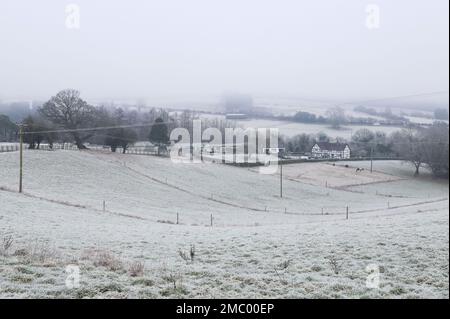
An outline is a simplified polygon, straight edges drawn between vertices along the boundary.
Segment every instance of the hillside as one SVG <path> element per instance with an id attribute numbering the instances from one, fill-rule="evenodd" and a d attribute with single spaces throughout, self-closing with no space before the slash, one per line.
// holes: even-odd
<path id="1" fill-rule="evenodd" d="M 152 297 L 157 298 L 173 296 L 198 297 L 352 297 L 409 297 L 427 297 L 448 298 L 448 209 L 448 182 L 437 181 L 426 175 L 416 179 L 408 175 L 408 168 L 399 162 L 375 162 L 375 172 L 355 172 L 355 167 L 364 167 L 365 163 L 355 162 L 339 165 L 308 163 L 285 166 L 284 199 L 279 199 L 279 175 L 260 175 L 256 170 L 213 164 L 177 164 L 163 158 L 94 152 L 58 151 L 26 151 L 25 155 L 24 194 L 16 193 L 18 177 L 17 153 L 0 153 L 0 240 L 9 234 L 15 239 L 12 247 L 0 257 L 0 297 Z M 65 268 L 69 263 L 81 266 L 81 288 L 69 290 L 65 286 Z M 368 289 L 365 285 L 368 265 L 378 265 L 381 275 L 380 289 Z M 195 262 L 185 262 L 178 251 L 188 252 L 191 245 L 195 246 Z M 134 277 L 129 270 L 136 261 L 145 264 L 145 271 Z M 346 221 L 346 206 L 350 213 Z M 174 224 L 179 213 L 179 225 Z"/>

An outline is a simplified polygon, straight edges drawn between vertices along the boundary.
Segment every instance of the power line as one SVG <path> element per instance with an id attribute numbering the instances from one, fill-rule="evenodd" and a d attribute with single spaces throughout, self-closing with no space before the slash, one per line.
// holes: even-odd
<path id="1" fill-rule="evenodd" d="M 389 97 L 376 99 L 364 100 L 349 102 L 340 103 L 340 105 L 356 104 L 374 102 L 384 101 L 395 100 L 406 98 L 411 98 L 415 97 L 428 96 L 440 94 L 447 94 L 450 92 L 448 91 L 434 91 L 436 92 L 432 92 L 415 94 L 400 96 Z"/>
<path id="2" fill-rule="evenodd" d="M 108 130 L 120 128 L 130 128 L 147 127 L 151 127 L 156 125 L 167 124 L 172 124 L 175 122 L 159 122 L 157 123 L 151 123 L 147 124 L 145 123 L 141 124 L 125 125 L 113 126 L 95 127 L 89 128 L 69 129 L 53 130 L 41 131 L 23 132 L 24 135 L 38 134 L 59 133 L 85 132 L 101 130 Z"/>
<path id="3" fill-rule="evenodd" d="M 388 142 L 385 144 L 381 142 L 367 142 L 353 141 L 349 141 L 344 144 L 370 145 L 374 146 L 379 145 L 413 145 L 424 144 L 428 145 L 432 144 L 447 145 L 450 143 L 449 142 L 441 141 L 435 141 L 437 142 L 429 141 L 422 141 L 400 142 Z M 96 136 L 100 136 L 120 139 L 125 140 L 131 142 L 136 142 L 136 140 L 117 135 L 96 133 Z M 62 130 L 58 131 L 43 131 L 22 133 L 23 135 L 28 134 L 28 135 L 41 133 L 56 132 L 71 132 L 76 130 Z M 136 126 L 120 126 L 112 127 L 92 128 L 88 130 L 112 129 L 115 128 L 134 127 L 138 127 L 142 125 L 138 125 Z M 158 124 L 163 124 L 162 122 Z"/>
<path id="4" fill-rule="evenodd" d="M 130 142 L 136 142 L 136 139 L 132 139 L 124 137 L 125 136 L 121 136 L 106 134 L 96 134 L 96 136 L 101 136 L 105 137 L 116 138 L 122 140 L 124 140 Z"/>
<path id="5" fill-rule="evenodd" d="M 440 141 L 434 142 L 420 141 L 416 141 L 414 142 L 389 142 L 385 144 L 378 142 L 353 142 L 343 143 L 346 144 L 354 144 L 371 145 L 375 145 L 373 146 L 380 145 L 405 145 L 424 144 L 446 144 L 446 145 L 450 143 L 448 142 Z"/>

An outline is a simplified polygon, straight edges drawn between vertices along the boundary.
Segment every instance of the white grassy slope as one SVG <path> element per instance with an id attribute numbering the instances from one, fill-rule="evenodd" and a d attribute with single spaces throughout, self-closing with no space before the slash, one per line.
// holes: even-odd
<path id="1" fill-rule="evenodd" d="M 263 176 L 252 170 L 219 165 L 183 165 L 153 157 L 68 151 L 48 152 L 25 152 L 25 195 L 13 193 L 17 183 L 17 153 L 0 154 L 0 234 L 13 234 L 14 244 L 0 258 L 0 297 L 319 297 L 429 297 L 448 298 L 448 184 L 426 178 L 414 179 L 395 173 L 395 163 L 376 163 L 378 170 L 374 178 L 367 172 L 357 176 L 352 168 L 334 167 L 328 164 L 308 164 L 286 166 L 285 199 L 278 198 L 278 176 Z M 66 289 L 64 268 L 68 263 L 81 265 L 82 284 L 79 289 Z M 381 271 L 381 289 L 368 289 L 365 285 L 368 264 L 377 264 Z M 185 262 L 179 255 L 179 249 L 188 252 L 191 244 L 196 246 L 195 262 Z M 145 272 L 134 278 L 129 271 L 130 265 L 137 260 L 145 263 Z M 323 175 L 340 182 L 325 189 L 322 183 Z M 180 226 L 161 222 L 175 220 L 177 211 L 180 215 Z M 401 188 L 394 187 L 397 196 L 392 196 L 389 187 L 395 183 L 403 183 Z M 345 205 L 350 205 L 350 220 L 345 220 Z M 331 266 L 330 259 L 338 263 L 338 271 Z M 211 212 L 214 217 L 214 227 L 209 227 Z M 102 200 L 107 202 L 107 211 L 102 210 Z M 311 168 L 318 174 L 306 174 Z M 329 215 L 321 215 L 322 206 Z M 289 266 L 285 269 L 279 265 L 286 262 Z M 382 165 L 390 168 L 383 174 Z"/>

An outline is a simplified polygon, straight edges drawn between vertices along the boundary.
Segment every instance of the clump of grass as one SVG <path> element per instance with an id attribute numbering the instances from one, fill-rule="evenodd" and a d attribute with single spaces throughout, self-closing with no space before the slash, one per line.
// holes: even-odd
<path id="1" fill-rule="evenodd" d="M 21 275 L 16 275 L 11 278 L 12 281 L 21 283 L 25 284 L 26 283 L 30 283 L 35 279 L 31 276 Z"/>
<path id="2" fill-rule="evenodd" d="M 313 265 L 311 268 L 311 270 L 315 272 L 319 272 L 322 271 L 322 267 L 317 265 Z"/>
<path id="3" fill-rule="evenodd" d="M 274 270 L 276 274 L 280 280 L 281 283 L 285 285 L 287 284 L 287 282 L 284 278 L 284 274 L 285 272 L 289 267 L 292 261 L 292 260 L 289 259 L 282 262 L 274 267 Z"/>
<path id="4" fill-rule="evenodd" d="M 400 287 L 396 287 L 392 289 L 391 288 L 390 293 L 391 293 L 395 295 L 399 295 L 407 293 L 406 292 L 406 290 L 404 288 Z"/>
<path id="5" fill-rule="evenodd" d="M 20 267 L 22 266 L 18 267 L 17 266 L 16 270 L 21 273 L 30 275 L 34 273 L 31 269 L 24 267 Z"/>
<path id="6" fill-rule="evenodd" d="M 188 292 L 186 288 L 184 287 L 183 282 L 183 278 L 181 274 L 177 274 L 171 273 L 168 275 L 163 276 L 164 280 L 171 284 L 171 287 L 169 287 L 161 291 L 160 294 L 165 297 L 167 297 L 171 295 L 171 294 L 180 295 L 186 295 Z"/>
<path id="7" fill-rule="evenodd" d="M 47 265 L 52 265 L 57 259 L 57 251 L 46 242 L 38 242 L 29 245 L 25 248 L 22 248 L 15 251 L 14 255 L 22 258 L 24 263 L 30 264 L 31 263 L 37 263 Z"/>
<path id="8" fill-rule="evenodd" d="M 132 283 L 132 285 L 140 285 L 144 286 L 149 287 L 154 285 L 154 283 L 151 279 L 145 278 L 141 278 L 134 280 Z"/>
<path id="9" fill-rule="evenodd" d="M 165 275 L 161 278 L 172 285 L 171 286 L 165 290 L 167 294 L 173 293 L 178 294 L 185 294 L 186 291 L 183 285 L 183 277 L 182 275 L 178 273 L 178 274 L 171 272 L 167 275 Z"/>
<path id="10" fill-rule="evenodd" d="M 9 251 L 13 244 L 14 240 L 13 236 L 11 235 L 5 235 L 2 239 L 2 240 L 0 248 L 0 255 L 7 255 Z"/>
<path id="11" fill-rule="evenodd" d="M 186 295 L 188 294 L 188 290 L 183 286 L 180 286 L 173 289 L 171 288 L 167 288 L 161 291 L 160 294 L 165 297 L 167 297 L 173 294 L 178 295 Z"/>
<path id="12" fill-rule="evenodd" d="M 18 257 L 22 256 L 23 257 L 28 255 L 29 253 L 27 249 L 21 248 L 22 249 L 17 249 L 13 254 L 14 256 L 18 256 Z"/>
<path id="13" fill-rule="evenodd" d="M 143 276 L 144 272 L 145 265 L 143 262 L 139 261 L 136 261 L 132 263 L 129 268 L 129 273 L 131 277 L 139 277 Z"/>
<path id="14" fill-rule="evenodd" d="M 57 283 L 56 279 L 52 278 L 47 278 L 49 279 L 45 279 L 40 282 L 43 284 L 48 284 L 55 285 Z"/>
<path id="15" fill-rule="evenodd" d="M 116 271 L 123 270 L 123 262 L 111 252 L 104 250 L 90 250 L 85 252 L 85 256 L 83 258 L 91 260 L 96 267 L 103 267 L 111 271 Z"/>
<path id="16" fill-rule="evenodd" d="M 93 289 L 84 288 L 80 288 L 76 290 L 75 295 L 77 299 L 92 298 L 96 296 L 97 295 L 97 291 Z"/>
<path id="17" fill-rule="evenodd" d="M 290 260 L 286 260 L 279 264 L 277 266 L 279 270 L 286 270 L 290 265 L 292 261 L 293 260 L 288 259 Z"/>
<path id="18" fill-rule="evenodd" d="M 123 292 L 124 290 L 124 288 L 120 285 L 116 283 L 112 283 L 99 287 L 99 291 L 100 293 L 113 292 Z"/>
<path id="19" fill-rule="evenodd" d="M 163 279 L 168 282 L 172 284 L 173 285 L 173 289 L 176 289 L 177 285 L 177 277 L 179 276 L 175 276 L 177 275 L 171 273 L 171 274 L 163 276 Z"/>
<path id="20" fill-rule="evenodd" d="M 9 293 L 14 294 L 25 293 L 26 291 L 27 290 L 17 287 L 6 287 L 1 291 L 4 293 Z"/>
<path id="21" fill-rule="evenodd" d="M 177 224 L 175 222 L 168 220 L 157 220 L 158 223 L 171 224 Z"/>
<path id="22" fill-rule="evenodd" d="M 195 245 L 191 245 L 188 253 L 180 249 L 178 252 L 181 258 L 188 263 L 190 262 L 193 263 L 195 259 L 196 250 L 195 249 Z"/>
<path id="23" fill-rule="evenodd" d="M 332 255 L 328 257 L 328 262 L 331 267 L 332 270 L 336 275 L 340 273 L 341 269 L 341 266 L 339 262 L 335 256 L 333 255 Z"/>
<path id="24" fill-rule="evenodd" d="M 336 284 L 332 286 L 331 285 L 331 289 L 336 292 L 338 292 L 346 290 L 348 288 L 344 285 L 340 284 Z"/>

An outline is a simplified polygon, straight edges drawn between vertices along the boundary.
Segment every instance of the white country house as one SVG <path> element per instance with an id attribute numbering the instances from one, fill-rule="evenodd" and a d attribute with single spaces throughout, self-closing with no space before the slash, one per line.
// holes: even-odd
<path id="1" fill-rule="evenodd" d="M 342 159 L 349 159 L 351 155 L 351 150 L 348 144 L 340 143 L 318 142 L 313 147 L 311 153 L 314 158 L 321 158 Z"/>

